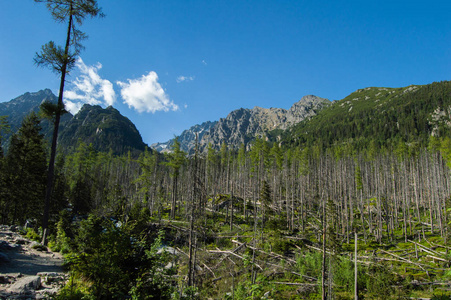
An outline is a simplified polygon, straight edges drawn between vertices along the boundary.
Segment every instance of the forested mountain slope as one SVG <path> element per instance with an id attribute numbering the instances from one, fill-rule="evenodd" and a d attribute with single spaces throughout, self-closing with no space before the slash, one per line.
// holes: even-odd
<path id="1" fill-rule="evenodd" d="M 121 115 L 119 111 L 110 106 L 104 109 L 99 106 L 92 106 L 86 103 L 82 108 L 67 124 L 61 133 L 59 139 L 60 144 L 67 147 L 76 145 L 79 140 L 87 144 L 92 144 L 95 149 L 106 152 L 111 151 L 115 154 L 122 154 L 131 151 L 137 154 L 145 149 L 146 146 L 134 124 L 127 118 Z"/>
<path id="2" fill-rule="evenodd" d="M 411 147 L 426 146 L 430 135 L 441 136 L 449 132 L 451 100 L 451 83 L 446 81 L 420 86 L 414 85 L 401 88 L 382 88 L 372 87 L 358 90 L 340 101 L 336 101 L 330 106 L 319 112 L 319 114 L 307 121 L 302 122 L 283 133 L 283 141 L 288 145 L 297 145 L 306 146 L 319 145 L 324 147 L 348 145 L 355 149 L 364 149 L 370 146 L 383 147 L 390 147 L 395 146 L 401 142 L 406 143 Z"/>
<path id="3" fill-rule="evenodd" d="M 129 151 L 137 155 L 144 150 L 146 146 L 140 134 L 133 123 L 127 118 L 121 115 L 117 110 L 112 107 L 104 109 L 99 106 L 93 106 L 86 104 L 82 108 L 74 117 L 69 113 L 63 115 L 60 126 L 60 131 L 58 144 L 64 151 L 68 152 L 73 151 L 79 141 L 92 145 L 98 151 L 109 152 L 110 150 L 115 154 L 123 154 Z M 0 103 L 0 116 L 7 116 L 7 121 L 11 128 L 10 132 L 2 137 L 2 140 L 7 147 L 11 134 L 17 132 L 25 116 L 32 112 L 39 112 L 41 104 L 46 101 L 57 103 L 57 98 L 48 88 L 34 93 L 26 93 L 10 101 Z M 42 132 L 45 136 L 47 140 L 50 140 L 53 130 L 53 125 L 50 120 L 43 119 L 41 122 Z"/>

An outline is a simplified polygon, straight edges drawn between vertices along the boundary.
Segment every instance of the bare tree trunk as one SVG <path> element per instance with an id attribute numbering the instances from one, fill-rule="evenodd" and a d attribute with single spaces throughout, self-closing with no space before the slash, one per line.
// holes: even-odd
<path id="1" fill-rule="evenodd" d="M 322 201 L 323 206 L 322 215 L 323 213 L 322 220 L 322 229 L 323 231 L 322 236 L 323 234 L 322 243 L 322 271 L 321 269 L 322 277 L 322 300 L 326 299 L 325 281 L 326 265 L 326 220 L 326 214 L 325 205 L 324 201 Z"/>
<path id="2" fill-rule="evenodd" d="M 354 282 L 355 296 L 355 300 L 358 300 L 358 274 L 357 255 L 358 243 L 357 231 L 355 231 L 355 243 L 354 262 L 354 266 L 355 270 L 354 275 Z"/>
<path id="3" fill-rule="evenodd" d="M 56 155 L 58 132 L 60 121 L 62 109 L 64 108 L 63 99 L 64 87 L 65 83 L 65 79 L 67 71 L 67 61 L 65 61 L 62 66 L 61 71 L 61 76 L 59 92 L 58 99 L 58 107 L 55 114 L 54 126 L 51 149 L 48 171 L 44 210 L 43 217 L 42 225 L 43 231 L 42 244 L 47 245 L 48 227 L 50 207 L 50 203 L 52 195 L 54 176 L 54 167 L 55 163 Z M 69 13 L 69 21 L 67 31 L 66 43 L 65 48 L 65 60 L 68 57 L 71 37 L 71 33 L 73 17 L 72 14 L 73 8 L 71 3 Z"/>

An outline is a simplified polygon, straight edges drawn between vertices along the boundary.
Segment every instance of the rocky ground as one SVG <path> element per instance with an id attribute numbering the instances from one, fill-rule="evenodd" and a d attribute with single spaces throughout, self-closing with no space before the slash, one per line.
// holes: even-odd
<path id="1" fill-rule="evenodd" d="M 66 280 L 67 276 L 62 266 L 63 262 L 63 258 L 61 254 L 52 252 L 46 249 L 39 244 L 31 241 L 20 235 L 16 226 L 10 226 L 0 225 L 0 299 L 50 299 L 59 289 Z"/>

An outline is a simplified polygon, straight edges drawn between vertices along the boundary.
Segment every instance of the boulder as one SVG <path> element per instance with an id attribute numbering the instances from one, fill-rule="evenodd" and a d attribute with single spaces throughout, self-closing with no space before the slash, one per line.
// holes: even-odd
<path id="1" fill-rule="evenodd" d="M 0 243 L 0 250 L 10 250 L 11 247 L 10 246 L 8 242 L 6 241 L 1 240 Z"/>
<path id="2" fill-rule="evenodd" d="M 12 285 L 9 287 L 8 292 L 15 294 L 28 294 L 34 291 L 40 287 L 41 285 L 41 277 L 37 276 L 27 276 L 19 279 Z"/>
<path id="3" fill-rule="evenodd" d="M 175 249 L 175 248 L 167 246 L 163 246 L 157 250 L 157 254 L 162 254 L 164 252 L 177 256 L 181 255 L 180 254 L 180 252 Z"/>
<path id="4" fill-rule="evenodd" d="M 30 243 L 28 240 L 21 238 L 16 238 L 15 243 L 20 245 L 24 245 Z"/>

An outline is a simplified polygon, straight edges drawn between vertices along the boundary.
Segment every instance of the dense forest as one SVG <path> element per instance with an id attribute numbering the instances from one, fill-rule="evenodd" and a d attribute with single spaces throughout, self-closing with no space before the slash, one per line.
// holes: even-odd
<path id="1" fill-rule="evenodd" d="M 257 138 L 248 152 L 243 145 L 238 151 L 228 149 L 224 143 L 218 152 L 210 146 L 206 153 L 188 157 L 175 142 L 172 153 L 163 155 L 146 149 L 139 157 L 98 152 L 81 141 L 73 154 L 57 157 L 55 172 L 55 186 L 51 203 L 49 248 L 64 252 L 71 279 L 60 293 L 61 299 L 111 298 L 156 299 L 303 299 L 307 298 L 352 299 L 355 293 L 354 272 L 357 263 L 357 292 L 360 298 L 374 299 L 380 297 L 448 297 L 449 271 L 450 176 L 451 142 L 449 138 L 431 136 L 413 150 L 409 143 L 357 149 L 351 146 L 321 147 L 317 144 L 286 147 Z M 33 224 L 35 232 L 40 232 L 46 183 L 47 145 L 40 131 L 39 118 L 33 113 L 24 120 L 20 129 L 12 138 L 10 147 L 0 160 L 0 221 L 4 224 Z"/>

